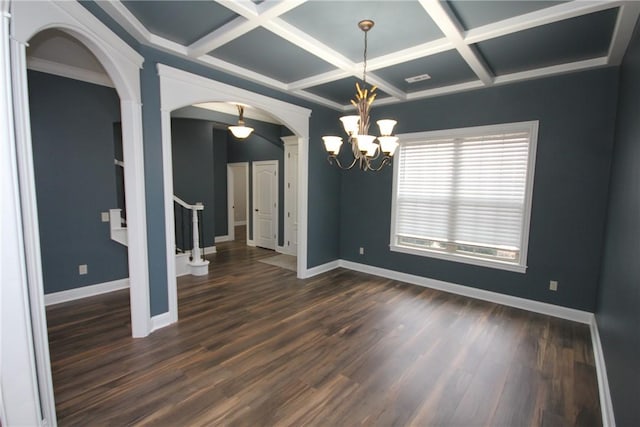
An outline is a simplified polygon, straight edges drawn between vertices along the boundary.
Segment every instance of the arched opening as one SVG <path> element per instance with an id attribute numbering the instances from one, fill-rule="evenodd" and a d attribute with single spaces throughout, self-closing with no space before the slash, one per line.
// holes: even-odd
<path id="1" fill-rule="evenodd" d="M 229 126 L 236 125 L 239 119 L 237 107 L 234 103 L 208 102 L 171 111 L 171 130 L 174 213 L 177 276 L 188 275 L 205 275 L 210 270 L 216 269 L 216 262 L 240 260 L 244 257 L 251 257 L 256 263 L 258 251 L 248 252 L 243 246 L 264 248 L 262 262 L 297 272 L 297 200 L 298 196 L 297 175 L 297 137 L 276 118 L 267 112 L 248 105 L 242 106 L 244 121 L 253 130 L 247 137 L 239 138 L 230 133 Z M 192 227 L 193 211 L 189 208 L 196 203 L 204 206 L 196 212 L 197 228 Z M 199 266 L 200 259 L 203 263 L 210 262 L 209 268 Z M 196 252 L 203 258 L 193 257 Z M 197 240 L 198 248 L 192 247 Z M 201 235 L 192 235 L 196 230 Z"/>
<path id="2" fill-rule="evenodd" d="M 182 107 L 208 102 L 217 102 L 248 105 L 263 111 L 267 111 L 293 132 L 298 143 L 298 154 L 297 181 L 299 190 L 297 200 L 298 231 L 297 246 L 297 274 L 301 279 L 307 275 L 307 171 L 309 131 L 308 126 L 310 110 L 258 94 L 163 65 L 158 65 L 161 92 L 163 160 L 165 204 L 165 215 L 167 250 L 167 271 L 169 310 L 167 324 L 177 321 L 178 309 L 175 252 L 175 220 L 173 206 L 172 146 L 171 137 L 171 112 Z"/>
<path id="3" fill-rule="evenodd" d="M 97 59 L 113 83 L 120 99 L 119 106 L 121 116 L 128 237 L 128 255 L 132 336 L 137 337 L 146 336 L 150 329 L 145 207 L 141 112 L 139 82 L 139 72 L 143 59 L 81 6 L 74 2 L 13 2 L 11 8 L 11 39 L 10 43 L 16 149 L 20 187 L 20 200 L 24 232 L 24 243 L 31 322 L 38 383 L 31 386 L 34 395 L 39 396 L 38 409 L 42 419 L 50 425 L 55 425 L 55 414 L 44 305 L 43 268 L 41 260 L 41 248 L 35 179 L 28 90 L 26 50 L 29 40 L 42 31 L 56 28 L 82 43 Z"/>

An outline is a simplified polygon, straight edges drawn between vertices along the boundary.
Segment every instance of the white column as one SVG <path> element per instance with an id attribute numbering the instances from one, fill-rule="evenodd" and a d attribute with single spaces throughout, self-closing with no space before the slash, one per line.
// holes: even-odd
<path id="1" fill-rule="evenodd" d="M 209 261 L 203 259 L 199 239 L 199 226 L 197 213 L 205 208 L 201 203 L 197 203 L 190 208 L 192 209 L 193 237 L 192 259 L 188 264 L 190 267 L 190 271 L 192 275 L 200 276 L 208 274 L 208 269 Z"/>
<path id="2" fill-rule="evenodd" d="M 144 178 L 144 167 L 143 138 L 141 124 L 141 103 L 134 101 L 121 100 L 125 196 L 127 215 L 127 236 L 132 330 L 132 337 L 146 337 L 151 331 L 148 265 L 146 213 Z"/>
<path id="3" fill-rule="evenodd" d="M 199 239 L 199 232 L 198 211 L 203 210 L 203 205 L 200 203 L 196 203 L 196 205 L 192 208 L 193 238 L 192 258 L 192 262 L 203 262 L 202 256 Z"/>
<path id="4" fill-rule="evenodd" d="M 0 275 L 2 286 L 0 290 L 0 369 L 2 373 L 0 380 L 0 420 L 3 425 L 41 425 L 41 412 L 34 342 L 46 347 L 46 361 L 40 360 L 41 364 L 49 364 L 47 338 L 37 335 L 44 328 L 46 334 L 46 324 L 34 325 L 30 314 L 29 285 L 26 266 L 25 251 L 32 252 L 26 247 L 22 230 L 21 187 L 18 176 L 16 145 L 18 144 L 14 126 L 14 109 L 12 93 L 12 71 L 17 74 L 15 83 L 22 86 L 16 88 L 17 96 L 16 109 L 20 108 L 23 115 L 29 111 L 26 101 L 26 71 L 24 57 L 25 45 L 15 40 L 11 41 L 11 47 L 19 57 L 12 62 L 10 58 L 10 29 L 9 1 L 0 0 L 0 142 L 0 198 L 2 205 L 0 212 L 1 235 L 0 244 L 0 257 L 2 264 Z M 55 427 L 55 407 L 45 407 L 43 412 L 49 423 Z M 41 391 L 42 399 L 47 405 L 53 402 L 52 387 L 46 387 Z M 40 384 L 51 384 L 50 370 L 48 376 L 42 371 Z M 16 117 L 16 125 L 24 128 L 25 122 Z M 44 305 L 39 308 L 43 315 Z"/>

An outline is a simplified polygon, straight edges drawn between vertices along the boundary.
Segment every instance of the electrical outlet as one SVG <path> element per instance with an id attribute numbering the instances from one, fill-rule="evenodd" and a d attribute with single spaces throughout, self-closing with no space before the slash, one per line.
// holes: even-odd
<path id="1" fill-rule="evenodd" d="M 109 212 L 101 212 L 101 221 L 104 222 L 109 222 L 110 220 Z"/>
<path id="2" fill-rule="evenodd" d="M 549 283 L 549 289 L 552 291 L 557 291 L 558 287 L 558 282 L 554 280 L 551 280 Z"/>
<path id="3" fill-rule="evenodd" d="M 360 255 L 364 255 L 364 248 L 362 247 L 359 248 L 359 253 Z"/>
<path id="4" fill-rule="evenodd" d="M 88 274 L 88 268 L 87 264 L 81 264 L 83 265 L 79 265 L 78 268 L 79 275 L 84 275 Z"/>

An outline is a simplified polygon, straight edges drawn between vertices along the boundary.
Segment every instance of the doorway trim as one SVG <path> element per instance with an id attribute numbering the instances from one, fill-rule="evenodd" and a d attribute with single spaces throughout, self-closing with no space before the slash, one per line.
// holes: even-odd
<path id="1" fill-rule="evenodd" d="M 167 271 L 167 287 L 169 304 L 168 321 L 163 327 L 178 320 L 177 282 L 175 271 L 173 202 L 173 181 L 171 143 L 171 111 L 182 107 L 205 102 L 229 102 L 245 104 L 268 112 L 286 126 L 299 138 L 299 191 L 298 210 L 300 230 L 299 236 L 298 278 L 304 278 L 307 274 L 307 222 L 309 118 L 312 110 L 220 82 L 163 64 L 156 64 L 160 81 L 162 139 L 165 230 Z"/>
<path id="2" fill-rule="evenodd" d="M 247 243 L 249 239 L 249 162 L 236 162 L 234 163 L 227 163 L 227 186 L 228 228 L 228 234 L 231 241 L 235 240 L 235 214 L 234 205 L 236 204 L 235 197 L 235 188 L 236 184 L 234 180 L 233 169 L 239 169 L 244 170 L 245 178 L 245 216 L 246 226 L 245 230 Z"/>
<path id="3" fill-rule="evenodd" d="M 125 177 L 127 212 L 129 227 L 129 246 L 128 250 L 132 333 L 133 337 L 143 337 L 150 333 L 149 293 L 144 178 L 140 84 L 140 73 L 144 59 L 80 4 L 76 2 L 14 2 L 10 4 L 10 14 L 3 16 L 11 20 L 10 32 L 11 72 L 13 95 L 13 116 L 15 127 L 16 167 L 19 179 L 17 191 L 23 226 L 23 240 L 21 244 L 24 248 L 26 272 L 26 286 L 28 290 L 35 359 L 34 364 L 37 368 L 42 416 L 48 425 L 56 425 L 44 301 L 43 281 L 29 109 L 26 55 L 27 43 L 34 35 L 46 29 L 55 28 L 68 33 L 79 41 L 93 53 L 102 65 L 113 82 L 120 99 L 125 167 Z"/>

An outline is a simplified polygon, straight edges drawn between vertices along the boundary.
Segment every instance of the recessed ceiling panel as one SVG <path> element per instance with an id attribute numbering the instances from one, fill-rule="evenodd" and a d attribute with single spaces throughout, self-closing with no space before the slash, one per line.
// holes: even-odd
<path id="1" fill-rule="evenodd" d="M 185 46 L 189 45 L 209 33 L 238 17 L 235 13 L 213 1 L 155 1 L 123 1 L 123 3 L 144 26 L 152 33 Z"/>
<path id="2" fill-rule="evenodd" d="M 577 17 L 515 33 L 478 43 L 476 46 L 496 75 L 502 75 L 532 69 L 604 56 L 607 54 L 616 20 L 618 9 L 614 8 L 600 12 Z"/>
<path id="3" fill-rule="evenodd" d="M 507 1 L 461 0 L 448 0 L 447 3 L 462 26 L 467 30 L 527 13 L 564 3 L 563 1 L 531 1 L 515 0 Z"/>
<path id="4" fill-rule="evenodd" d="M 456 50 L 451 50 L 434 55 L 399 64 L 375 71 L 374 73 L 403 91 L 408 92 L 414 92 L 437 87 L 446 86 L 478 79 L 476 75 Z M 408 83 L 405 79 L 412 77 L 425 75 L 423 74 L 428 74 L 430 78 L 412 83 Z"/>
<path id="5" fill-rule="evenodd" d="M 309 1 L 283 15 L 281 18 L 353 61 L 361 61 L 363 56 L 364 35 L 357 25 L 360 20 L 372 19 L 376 25 L 368 33 L 368 53 L 370 58 L 390 53 L 443 37 L 442 33 L 417 1 Z"/>
<path id="6" fill-rule="evenodd" d="M 343 105 L 349 105 L 351 100 L 355 98 L 356 90 L 355 85 L 357 81 L 363 89 L 363 83 L 361 80 L 353 77 L 343 79 L 305 89 L 305 91 L 312 93 Z M 389 96 L 378 88 L 376 91 L 377 95 L 376 99 L 382 99 Z M 367 87 L 372 87 L 368 82 Z"/>
<path id="7" fill-rule="evenodd" d="M 271 32 L 261 28 L 257 28 L 209 53 L 210 55 L 228 62 L 286 83 L 298 80 L 335 69 L 332 65 L 322 60 Z"/>

